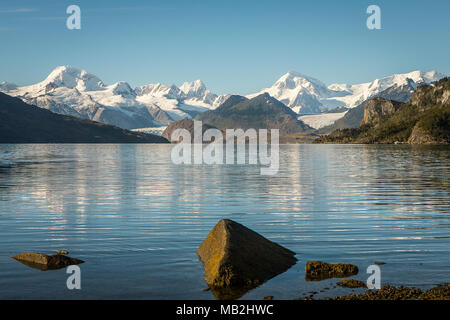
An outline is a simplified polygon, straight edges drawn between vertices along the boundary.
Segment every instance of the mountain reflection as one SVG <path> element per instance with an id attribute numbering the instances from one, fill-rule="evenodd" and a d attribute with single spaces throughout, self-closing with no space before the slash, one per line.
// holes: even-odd
<path id="1" fill-rule="evenodd" d="M 432 261 L 432 270 L 449 268 L 448 233 L 450 227 L 449 178 L 449 147 L 376 146 L 358 145 L 280 145 L 280 163 L 278 175 L 262 176 L 258 165 L 175 165 L 170 161 L 171 145 L 49 145 L 0 145 L 0 219 L 0 251 L 45 250 L 75 247 L 87 261 L 109 257 L 104 261 L 118 258 L 116 273 L 125 279 L 133 279 L 134 269 L 142 270 L 148 278 L 136 280 L 137 288 L 144 282 L 151 289 L 158 287 L 158 297 L 178 297 L 172 293 L 204 286 L 203 272 L 194 251 L 219 219 L 230 218 L 248 225 L 268 238 L 296 252 L 301 259 L 328 259 L 336 263 L 346 257 L 352 261 L 367 258 L 372 254 L 387 254 L 390 260 L 402 258 L 411 261 Z M 258 288 L 247 293 L 221 292 L 189 293 L 196 297 L 251 296 Z M 297 282 L 299 270 L 289 271 L 280 276 Z M 262 287 L 279 281 L 277 276 Z M 420 277 L 411 269 L 407 276 Z"/>
<path id="2" fill-rule="evenodd" d="M 449 191 L 449 168 L 439 166 L 448 162 L 448 151 L 437 147 L 433 149 L 402 147 L 346 146 L 334 145 L 325 147 L 305 145 L 282 145 L 280 152 L 280 173 L 273 176 L 259 176 L 259 165 L 173 165 L 170 161 L 170 148 L 166 146 L 146 145 L 48 145 L 8 145 L 7 150 L 2 151 L 2 158 L 14 164 L 9 167 L 2 167 L 0 173 L 0 186 L 20 201 L 33 199 L 55 214 L 74 212 L 81 214 L 94 211 L 101 206 L 104 213 L 115 215 L 138 209 L 142 201 L 148 201 L 147 205 L 165 211 L 182 211 L 197 214 L 205 207 L 220 209 L 225 202 L 236 214 L 241 210 L 233 210 L 233 205 L 248 197 L 255 197 L 260 203 L 283 202 L 282 206 L 277 208 L 278 214 L 306 214 L 310 211 L 319 211 L 333 215 L 340 211 L 339 204 L 343 199 L 352 197 L 360 204 L 390 205 L 397 203 L 396 210 L 412 213 L 416 211 L 416 207 L 430 206 L 437 210 L 443 207 L 434 205 L 432 195 L 443 196 Z"/>

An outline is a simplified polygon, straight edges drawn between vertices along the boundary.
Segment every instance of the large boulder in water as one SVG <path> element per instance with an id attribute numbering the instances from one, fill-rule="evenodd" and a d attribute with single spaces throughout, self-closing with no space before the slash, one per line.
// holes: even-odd
<path id="1" fill-rule="evenodd" d="M 66 267 L 70 265 L 75 265 L 83 263 L 84 261 L 75 258 L 71 258 L 61 254 L 48 255 L 41 253 L 28 252 L 30 253 L 22 253 L 12 257 L 22 263 L 30 267 L 42 270 L 53 270 L 62 268 Z"/>
<path id="2" fill-rule="evenodd" d="M 197 250 L 199 256 L 204 265 L 205 275 L 205 281 L 212 290 L 220 288 L 250 288 L 258 286 L 267 280 L 285 271 L 296 263 L 295 253 L 265 238 L 257 233 L 234 221 L 225 219 L 218 222 Z M 233 297 L 227 294 L 227 298 Z"/>

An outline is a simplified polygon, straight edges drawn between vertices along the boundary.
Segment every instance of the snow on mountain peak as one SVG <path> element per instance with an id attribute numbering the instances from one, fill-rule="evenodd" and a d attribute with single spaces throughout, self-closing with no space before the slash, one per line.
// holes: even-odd
<path id="1" fill-rule="evenodd" d="M 188 82 L 184 82 L 182 86 L 180 88 L 181 91 L 187 95 L 196 96 L 201 96 L 207 90 L 205 84 L 200 80 L 194 80 L 196 81 Z"/>
<path id="2" fill-rule="evenodd" d="M 200 101 L 209 105 L 213 105 L 215 100 L 217 99 L 217 95 L 214 94 L 209 91 L 201 80 L 196 80 L 191 82 L 184 82 L 180 89 L 183 94 L 184 98 L 190 100 L 191 102 L 196 101 Z"/>
<path id="3" fill-rule="evenodd" d="M 431 82 L 438 81 L 441 79 L 446 77 L 446 75 L 442 73 L 440 73 L 434 70 L 427 72 L 424 74 L 424 78 L 429 79 L 427 80 Z"/>
<path id="4" fill-rule="evenodd" d="M 289 71 L 289 72 L 282 76 L 276 83 L 285 83 L 289 82 L 295 84 L 295 86 L 307 86 L 311 84 L 315 86 L 326 87 L 324 83 L 319 80 L 309 76 L 307 76 L 298 72 L 294 71 Z"/>
<path id="5" fill-rule="evenodd" d="M 185 118 L 189 118 L 200 112 L 215 108 L 228 99 L 229 95 L 218 96 L 209 91 L 201 80 L 186 82 L 179 88 L 174 85 L 164 85 L 160 83 L 144 85 L 133 89 L 127 82 L 120 82 L 107 86 L 96 76 L 86 71 L 68 66 L 58 66 L 43 81 L 33 85 L 20 87 L 4 81 L 0 83 L 0 90 L 10 95 L 20 97 L 26 102 L 60 113 L 90 118 L 96 120 L 102 120 L 126 127 L 150 125 L 150 119 L 154 116 L 160 123 Z M 299 114 L 318 114 L 325 110 L 341 107 L 351 108 L 357 106 L 366 100 L 393 86 L 407 85 L 414 88 L 421 83 L 428 83 L 436 81 L 446 76 L 435 71 L 424 72 L 418 70 L 403 74 L 396 74 L 365 83 L 352 85 L 344 84 L 334 84 L 327 87 L 324 83 L 316 79 L 291 70 L 282 76 L 269 88 L 263 89 L 256 94 L 246 96 L 250 98 L 266 93 L 283 103 Z M 154 114 L 142 121 L 143 110 L 153 110 Z"/>
<path id="6" fill-rule="evenodd" d="M 119 95 L 134 95 L 134 92 L 130 85 L 127 82 L 121 81 L 112 85 L 112 89 L 114 94 Z"/>
<path id="7" fill-rule="evenodd" d="M 173 84 L 168 86 L 160 83 L 146 85 L 135 88 L 135 91 L 138 96 L 142 96 L 149 95 L 181 100 L 191 100 L 208 104 L 212 107 L 217 96 L 209 91 L 201 80 L 197 80 L 190 82 L 184 82 L 182 86 L 179 88 Z"/>
<path id="8" fill-rule="evenodd" d="M 87 71 L 74 68 L 70 66 L 59 66 L 54 69 L 47 77 L 45 80 L 34 86 L 45 88 L 51 88 L 64 87 L 72 89 L 76 88 L 80 91 L 91 91 L 103 89 L 105 86 L 101 80 L 96 76 L 87 72 Z"/>
<path id="9" fill-rule="evenodd" d="M 172 99 L 176 99 L 180 98 L 180 90 L 176 85 L 172 84 L 168 86 L 160 83 L 155 83 L 157 84 L 150 84 L 138 87 L 134 89 L 134 90 L 138 96 L 145 96 L 147 95 L 161 97 L 166 97 Z"/>
<path id="10" fill-rule="evenodd" d="M 353 85 L 343 84 L 333 84 L 327 87 L 324 83 L 316 79 L 291 70 L 278 79 L 272 87 L 264 89 L 258 93 L 246 96 L 249 98 L 255 97 L 256 95 L 266 92 L 284 103 L 295 111 L 302 114 L 312 114 L 339 107 L 346 107 L 351 108 L 358 105 L 367 99 L 374 96 L 392 86 L 410 85 L 414 87 L 421 83 L 428 83 L 437 81 L 446 75 L 434 71 L 424 72 L 417 70 L 403 74 L 396 74 L 375 80 L 371 82 Z"/>
<path id="11" fill-rule="evenodd" d="M 263 93 L 267 93 L 271 96 L 281 101 L 296 112 L 311 113 L 321 113 L 322 104 L 319 100 L 332 95 L 332 91 L 328 89 L 324 83 L 312 77 L 306 76 L 295 71 L 289 71 L 277 80 L 273 86 L 262 90 L 255 94 L 246 97 L 251 98 Z"/>
<path id="12" fill-rule="evenodd" d="M 8 91 L 15 90 L 17 89 L 17 85 L 15 84 L 4 81 L 3 80 L 0 84 L 0 91 Z"/>
<path id="13" fill-rule="evenodd" d="M 133 88 L 126 82 L 122 81 L 106 86 L 98 77 L 83 70 L 68 66 L 58 66 L 42 81 L 32 85 L 18 87 L 12 84 L 5 82 L 0 83 L 0 90 L 10 95 L 19 97 L 24 101 L 52 111 L 57 113 L 66 114 L 108 123 L 120 126 L 124 128 L 135 128 L 166 124 L 171 121 L 192 117 L 199 113 L 215 107 L 216 95 L 207 90 L 205 84 L 200 80 L 184 83 L 182 92 L 176 85 L 150 84 Z"/>
<path id="14" fill-rule="evenodd" d="M 359 84 L 351 85 L 350 88 L 351 95 L 337 98 L 335 99 L 345 103 L 347 107 L 351 108 L 357 106 L 364 101 L 389 88 L 393 86 L 411 85 L 413 88 L 420 84 L 424 83 L 428 84 L 432 82 L 437 81 L 446 76 L 435 71 L 425 72 L 418 70 L 407 73 L 396 74 L 378 79 L 373 80 L 375 81 Z"/>

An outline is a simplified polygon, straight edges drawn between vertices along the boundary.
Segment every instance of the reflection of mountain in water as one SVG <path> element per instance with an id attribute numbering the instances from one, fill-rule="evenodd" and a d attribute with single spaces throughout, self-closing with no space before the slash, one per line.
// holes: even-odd
<path id="1" fill-rule="evenodd" d="M 408 260 L 412 267 L 406 272 L 402 269 L 384 273 L 384 277 L 397 285 L 408 283 L 414 285 L 417 278 L 425 285 L 439 282 L 449 263 L 448 231 L 450 225 L 448 147 L 427 147 L 367 145 L 280 145 L 280 172 L 274 176 L 261 176 L 259 165 L 173 165 L 170 159 L 172 145 L 0 145 L 0 158 L 12 162 L 12 166 L 0 169 L 0 223 L 4 227 L 0 235 L 0 250 L 22 252 L 24 248 L 38 252 L 63 248 L 83 252 L 80 256 L 99 271 L 90 280 L 89 298 L 184 298 L 205 299 L 228 294 L 202 291 L 204 273 L 195 251 L 212 225 L 222 218 L 234 219 L 254 225 L 268 238 L 298 253 L 300 261 L 322 259 L 328 262 L 348 261 L 359 266 L 366 266 L 374 261 L 385 261 L 392 264 Z M 257 299 L 270 294 L 287 299 L 297 297 L 306 288 L 302 268 L 295 267 L 247 293 L 245 297 Z M 8 290 L 0 292 L 1 297 L 14 297 L 17 291 L 29 298 L 40 298 L 36 293 L 24 293 L 23 286 L 34 280 L 23 276 L 27 268 L 18 268 L 17 261 L 7 258 L 0 271 L 0 285 Z M 48 296 L 60 298 L 60 285 L 53 289 L 54 273 L 45 272 Z M 112 273 L 115 278 L 114 287 L 108 285 Z"/>

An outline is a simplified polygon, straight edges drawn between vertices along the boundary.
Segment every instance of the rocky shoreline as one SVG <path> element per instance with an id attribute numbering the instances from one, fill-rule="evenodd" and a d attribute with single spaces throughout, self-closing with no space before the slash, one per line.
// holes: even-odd
<path id="1" fill-rule="evenodd" d="M 250 229 L 232 220 L 224 219 L 217 223 L 197 250 L 200 259 L 203 263 L 206 283 L 217 299 L 222 300 L 232 300 L 239 299 L 247 292 L 259 286 L 271 278 L 287 270 L 296 263 L 295 253 L 267 239 Z M 422 290 L 417 288 L 399 287 L 388 285 L 384 286 L 379 289 L 368 289 L 369 284 L 349 277 L 358 275 L 359 270 L 356 265 L 345 263 L 329 263 L 321 261 L 307 261 L 305 265 L 305 280 L 315 282 L 335 278 L 339 279 L 332 288 L 342 287 L 361 292 L 365 288 L 363 293 L 352 293 L 340 296 L 313 298 L 319 292 L 311 291 L 307 297 L 301 297 L 294 300 L 450 300 L 450 283 L 444 283 L 427 290 Z M 274 296 L 264 296 L 264 300 L 273 300 Z M 375 265 L 383 265 L 387 262 L 376 261 Z M 330 288 L 319 291 L 322 293 Z"/>
<path id="2" fill-rule="evenodd" d="M 279 245 L 267 239 L 250 229 L 232 220 L 224 219 L 219 221 L 199 247 L 197 253 L 204 266 L 205 280 L 208 286 L 204 291 L 211 291 L 218 300 L 233 300 L 238 299 L 251 290 L 259 286 L 268 280 L 285 271 L 297 263 L 296 253 Z M 317 260 L 315 261 L 307 261 L 305 265 L 305 280 L 311 282 L 318 282 L 328 279 L 341 279 L 327 287 L 318 292 L 310 291 L 307 296 L 297 298 L 293 300 L 450 300 L 450 283 L 439 284 L 430 289 L 423 290 L 419 288 L 389 285 L 383 286 L 379 289 L 370 289 L 369 280 L 367 283 L 350 277 L 358 275 L 359 270 L 356 265 L 345 263 L 329 263 Z M 65 250 L 59 250 L 51 256 L 43 253 L 30 252 L 20 253 L 12 258 L 31 268 L 39 269 L 43 271 L 60 269 L 72 265 L 84 263 L 82 260 L 68 257 L 69 252 Z M 350 289 L 353 293 L 337 296 L 323 297 L 325 291 L 332 288 L 342 287 L 339 291 Z M 265 300 L 271 300 L 275 297 L 271 295 L 263 298 Z M 382 265 L 387 264 L 376 260 L 375 264 Z M 321 297 L 316 299 L 315 296 L 320 293 Z"/>
<path id="3" fill-rule="evenodd" d="M 296 298 L 293 300 L 311 300 L 320 301 L 322 300 L 333 301 L 354 300 L 352 301 L 364 300 L 368 300 L 372 301 L 376 300 L 385 301 L 414 300 L 450 300 L 450 283 L 442 283 L 430 289 L 424 290 L 414 287 L 410 287 L 386 285 L 377 290 L 375 289 L 367 289 L 365 292 L 357 294 L 353 292 L 347 295 L 342 295 L 338 296 L 315 298 L 314 297 L 318 292 L 313 291 L 303 297 Z M 355 288 L 358 286 L 348 286 L 348 288 Z M 272 300 L 277 298 L 275 297 L 272 296 Z M 332 287 L 336 289 L 336 286 Z M 319 291 L 323 293 L 323 290 Z"/>
<path id="4" fill-rule="evenodd" d="M 422 291 L 421 289 L 404 287 L 384 286 L 377 290 L 367 290 L 361 294 L 352 294 L 325 299 L 328 300 L 450 300 L 450 283 L 438 284 L 435 288 Z"/>
<path id="5" fill-rule="evenodd" d="M 352 293 L 345 295 L 321 298 L 314 298 L 314 295 L 318 292 L 312 292 L 307 296 L 294 299 L 295 300 L 331 300 L 336 301 L 351 300 L 355 301 L 362 300 L 372 300 L 388 301 L 411 300 L 450 300 L 450 283 L 442 283 L 430 289 L 422 290 L 418 288 L 401 286 L 397 287 L 389 285 L 384 286 L 377 290 L 375 289 L 370 290 L 368 289 L 363 293 L 358 294 Z M 348 288 L 354 288 L 349 286 Z"/>

